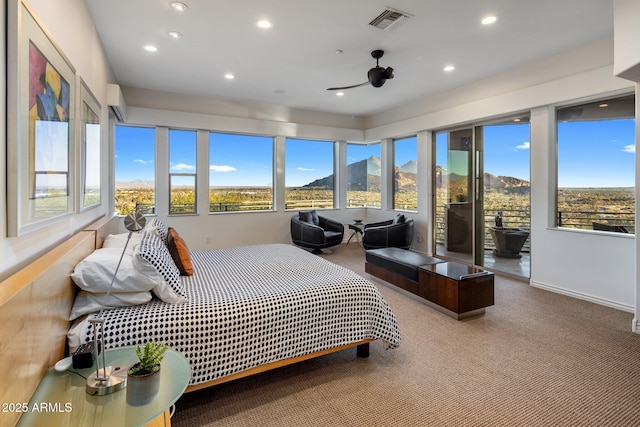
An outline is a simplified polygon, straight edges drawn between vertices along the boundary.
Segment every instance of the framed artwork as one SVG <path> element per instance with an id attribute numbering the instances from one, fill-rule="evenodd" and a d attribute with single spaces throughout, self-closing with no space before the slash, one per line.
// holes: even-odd
<path id="1" fill-rule="evenodd" d="M 80 163 L 79 167 L 81 179 L 80 180 L 79 205 L 81 210 L 100 205 L 101 201 L 101 128 L 100 120 L 101 108 L 99 103 L 89 89 L 84 81 L 80 77 L 78 85 L 79 89 L 79 127 L 78 133 L 79 137 L 80 155 L 79 154 Z"/>
<path id="2" fill-rule="evenodd" d="M 17 236 L 38 228 L 72 212 L 74 208 L 74 122 L 75 70 L 27 5 L 20 0 L 9 1 L 8 30 L 7 136 L 7 181 L 8 231 L 10 236 Z"/>

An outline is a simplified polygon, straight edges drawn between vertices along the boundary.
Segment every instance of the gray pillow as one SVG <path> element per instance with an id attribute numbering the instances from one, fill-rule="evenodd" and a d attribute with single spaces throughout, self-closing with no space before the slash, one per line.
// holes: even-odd
<path id="1" fill-rule="evenodd" d="M 299 213 L 299 217 L 300 221 L 306 222 L 308 223 L 312 223 L 312 219 L 311 212 L 309 211 L 300 211 Z"/>
<path id="2" fill-rule="evenodd" d="M 300 220 L 306 222 L 311 223 L 315 225 L 319 225 L 319 219 L 315 209 L 311 211 L 301 211 L 299 212 L 299 216 Z"/>

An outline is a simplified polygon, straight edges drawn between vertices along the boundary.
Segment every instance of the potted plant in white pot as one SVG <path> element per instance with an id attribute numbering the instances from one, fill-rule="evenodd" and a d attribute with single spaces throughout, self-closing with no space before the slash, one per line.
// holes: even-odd
<path id="1" fill-rule="evenodd" d="M 139 360 L 139 362 L 131 366 L 127 373 L 127 403 L 132 406 L 143 406 L 155 399 L 158 395 L 160 383 L 160 364 L 168 347 L 164 344 L 153 342 L 148 342 L 143 346 L 136 346 L 135 350 Z"/>

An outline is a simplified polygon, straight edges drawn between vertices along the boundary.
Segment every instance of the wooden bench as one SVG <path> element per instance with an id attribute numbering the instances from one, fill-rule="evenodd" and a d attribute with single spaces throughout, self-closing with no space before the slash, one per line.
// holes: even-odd
<path id="1" fill-rule="evenodd" d="M 442 260 L 413 251 L 396 248 L 383 248 L 381 249 L 372 249 L 366 251 L 366 258 L 365 271 L 370 274 L 414 294 L 419 295 L 419 266 L 428 265 L 444 262 Z"/>

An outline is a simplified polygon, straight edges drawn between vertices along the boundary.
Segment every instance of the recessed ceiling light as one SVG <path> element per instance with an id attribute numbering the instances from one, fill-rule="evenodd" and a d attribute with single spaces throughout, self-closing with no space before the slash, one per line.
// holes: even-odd
<path id="1" fill-rule="evenodd" d="M 515 117 L 514 122 L 519 122 L 522 120 L 518 118 L 516 118 Z"/>
<path id="2" fill-rule="evenodd" d="M 170 4 L 173 9 L 179 12 L 184 12 L 188 8 L 187 5 L 181 2 L 173 2 Z"/>
<path id="3" fill-rule="evenodd" d="M 231 80 L 235 78 L 235 76 L 231 73 L 227 73 L 224 75 L 225 79 Z"/>
<path id="4" fill-rule="evenodd" d="M 608 105 L 607 103 L 603 103 L 599 105 L 600 108 L 604 108 L 609 106 Z"/>
<path id="5" fill-rule="evenodd" d="M 338 92 L 337 91 L 336 96 L 341 97 L 345 95 L 344 92 Z"/>
<path id="6" fill-rule="evenodd" d="M 273 24 L 268 20 L 266 19 L 262 19 L 258 21 L 257 20 L 256 25 L 260 28 L 267 29 L 272 28 Z"/>
<path id="7" fill-rule="evenodd" d="M 151 52 L 157 52 L 158 48 L 156 46 L 152 45 L 145 45 L 144 48 L 146 51 Z"/>
<path id="8" fill-rule="evenodd" d="M 171 38 L 176 39 L 180 39 L 182 37 L 182 33 L 175 31 L 170 31 L 168 34 Z"/>
<path id="9" fill-rule="evenodd" d="M 451 65 L 448 65 L 444 67 L 443 70 L 447 72 L 451 72 L 451 71 L 455 70 L 455 66 Z"/>
<path id="10" fill-rule="evenodd" d="M 481 21 L 481 23 L 484 25 L 488 25 L 496 22 L 497 21 L 497 17 L 492 15 L 491 15 L 484 17 Z"/>

